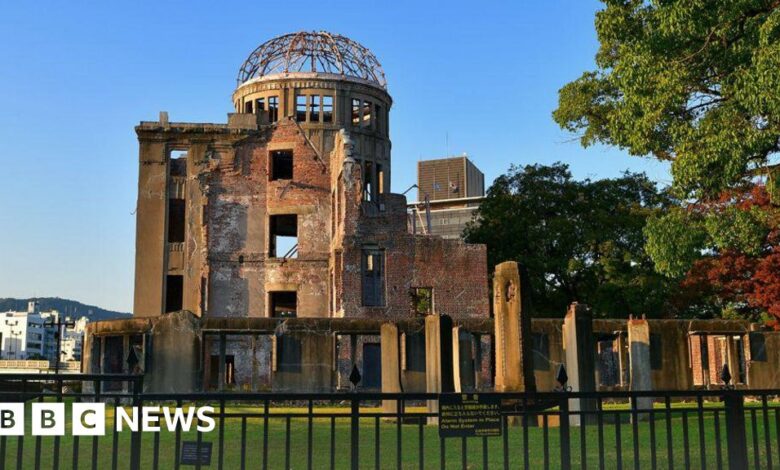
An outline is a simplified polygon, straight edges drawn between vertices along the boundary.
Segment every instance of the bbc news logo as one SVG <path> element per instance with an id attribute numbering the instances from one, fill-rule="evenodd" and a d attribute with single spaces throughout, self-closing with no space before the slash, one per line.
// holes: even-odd
<path id="1" fill-rule="evenodd" d="M 181 431 L 188 432 L 197 421 L 195 428 L 200 432 L 211 432 L 215 427 L 215 420 L 210 415 L 214 412 L 214 408 L 209 406 L 182 408 L 174 408 L 153 406 L 117 408 L 114 422 L 117 432 L 125 430 L 148 432 L 159 432 L 166 428 L 169 432 Z M 32 403 L 30 408 L 31 430 L 33 436 L 64 436 L 66 427 L 66 421 L 70 420 L 72 433 L 76 436 L 101 436 L 106 434 L 106 406 L 102 403 L 72 403 L 70 417 L 66 415 L 65 403 Z M 0 403 L 0 436 L 21 436 L 25 434 L 26 411 L 24 403 Z"/>

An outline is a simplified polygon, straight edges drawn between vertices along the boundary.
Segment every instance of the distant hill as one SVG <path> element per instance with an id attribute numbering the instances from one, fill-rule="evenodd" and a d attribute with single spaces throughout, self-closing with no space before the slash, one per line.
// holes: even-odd
<path id="1" fill-rule="evenodd" d="M 45 297 L 45 298 L 16 299 L 14 298 L 0 298 L 0 312 L 13 311 L 27 311 L 28 301 L 37 300 L 41 311 L 57 310 L 63 315 L 76 319 L 82 316 L 88 317 L 90 321 L 94 321 L 123 318 L 128 318 L 132 315 L 128 313 L 112 311 L 66 299 Z"/>

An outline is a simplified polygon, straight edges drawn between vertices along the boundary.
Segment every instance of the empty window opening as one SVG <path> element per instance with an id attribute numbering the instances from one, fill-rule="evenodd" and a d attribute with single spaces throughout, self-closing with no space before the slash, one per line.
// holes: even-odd
<path id="1" fill-rule="evenodd" d="M 289 215 L 275 215 L 270 217 L 270 237 L 269 256 L 275 258 L 296 258 L 298 246 L 297 223 L 297 215 L 293 214 Z"/>
<path id="2" fill-rule="evenodd" d="M 209 367 L 209 381 L 210 389 L 215 390 L 219 389 L 219 375 L 220 371 L 219 362 L 220 355 L 211 355 Z M 235 362 L 234 355 L 225 355 L 225 361 L 224 368 L 225 372 L 224 383 L 226 385 L 235 385 Z"/>
<path id="3" fill-rule="evenodd" d="M 252 101 L 248 101 L 246 102 L 245 103 L 245 107 L 244 112 L 247 114 L 252 114 L 253 112 L 253 103 Z"/>
<path id="4" fill-rule="evenodd" d="M 352 99 L 351 112 L 351 118 L 353 126 L 358 126 L 360 123 L 360 103 L 361 103 L 359 99 Z"/>
<path id="5" fill-rule="evenodd" d="M 428 315 L 432 314 L 434 310 L 433 299 L 433 289 L 430 287 L 417 287 L 412 289 L 412 300 L 413 312 L 417 315 Z"/>
<path id="6" fill-rule="evenodd" d="M 269 122 L 273 123 L 278 121 L 278 113 L 279 107 L 278 96 L 268 96 L 268 114 Z"/>
<path id="7" fill-rule="evenodd" d="M 270 292 L 269 297 L 270 311 L 271 317 L 278 318 L 295 318 L 297 315 L 297 292 L 293 291 L 281 291 L 277 292 Z"/>
<path id="8" fill-rule="evenodd" d="M 373 176 L 373 163 L 368 161 L 364 163 L 363 171 L 363 196 L 364 200 L 369 201 L 373 200 L 372 180 Z"/>
<path id="9" fill-rule="evenodd" d="M 276 150 L 271 152 L 271 159 L 270 180 L 289 180 L 293 178 L 293 150 Z"/>
<path id="10" fill-rule="evenodd" d="M 300 339 L 287 335 L 280 335 L 276 337 L 277 355 L 276 371 L 281 372 L 286 372 L 299 373 L 301 370 L 302 354 L 302 345 Z"/>
<path id="11" fill-rule="evenodd" d="M 296 95 L 296 120 L 299 122 L 305 122 L 306 118 L 307 96 L 305 95 Z"/>
<path id="12" fill-rule="evenodd" d="M 179 150 L 171 151 L 169 159 L 170 161 L 169 168 L 169 172 L 170 176 L 186 176 L 187 156 L 187 151 Z"/>
<path id="13" fill-rule="evenodd" d="M 168 243 L 180 243 L 184 242 L 185 234 L 185 211 L 186 205 L 184 199 L 168 199 L 168 226 L 167 239 Z"/>
<path id="14" fill-rule="evenodd" d="M 333 121 L 333 96 L 327 95 L 322 96 L 322 104 L 323 122 L 329 123 Z"/>
<path id="15" fill-rule="evenodd" d="M 382 115 L 381 112 L 382 108 L 378 105 L 374 105 L 374 119 L 375 129 L 379 130 L 380 128 L 380 120 Z"/>
<path id="16" fill-rule="evenodd" d="M 425 336 L 424 332 L 409 332 L 404 335 L 405 339 L 403 343 L 404 348 L 405 370 L 419 372 L 426 372 L 426 361 L 425 352 L 426 354 Z"/>
<path id="17" fill-rule="evenodd" d="M 182 310 L 183 302 L 183 275 L 168 275 L 166 281 L 165 313 L 175 312 Z"/>
<path id="18" fill-rule="evenodd" d="M 367 101 L 363 101 L 362 110 L 361 122 L 362 127 L 371 127 L 372 123 L 372 104 Z"/>
<path id="19" fill-rule="evenodd" d="M 310 118 L 309 116 L 310 121 L 315 122 L 320 122 L 320 95 L 310 95 L 309 98 Z"/>
<path id="20" fill-rule="evenodd" d="M 260 114 L 265 111 L 265 98 L 260 98 L 256 100 L 255 104 L 256 114 Z"/>
<path id="21" fill-rule="evenodd" d="M 362 257 L 362 300 L 363 306 L 384 306 L 384 302 L 385 294 L 384 290 L 385 286 L 384 271 L 384 250 L 370 248 L 363 250 Z"/>
<path id="22" fill-rule="evenodd" d="M 381 389 L 381 350 L 380 343 L 363 343 L 363 355 L 362 380 L 360 384 L 361 388 L 368 389 Z"/>
<path id="23" fill-rule="evenodd" d="M 376 164 L 377 170 L 377 185 L 378 193 L 380 194 L 384 194 L 384 172 L 381 164 Z"/>

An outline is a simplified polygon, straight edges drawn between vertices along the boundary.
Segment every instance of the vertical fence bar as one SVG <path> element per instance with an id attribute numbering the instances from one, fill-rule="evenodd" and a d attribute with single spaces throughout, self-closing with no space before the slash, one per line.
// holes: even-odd
<path id="1" fill-rule="evenodd" d="M 704 431 L 704 415 L 703 398 L 701 395 L 697 397 L 698 424 L 699 434 L 700 460 L 700 468 L 706 468 L 706 447 Z"/>
<path id="2" fill-rule="evenodd" d="M 380 440 L 380 418 L 378 415 L 375 419 L 375 431 L 374 433 L 375 437 L 374 458 L 374 462 L 375 470 L 380 470 L 380 452 L 381 454 L 380 445 L 381 441 Z"/>
<path id="3" fill-rule="evenodd" d="M 307 434 L 307 469 L 312 470 L 313 460 L 312 456 L 313 450 L 313 401 L 310 399 L 308 402 L 308 411 Z"/>
<path id="4" fill-rule="evenodd" d="M 180 470 L 180 457 L 181 435 L 181 429 L 178 425 L 176 428 L 175 435 L 174 464 L 175 470 Z M 177 399 L 176 404 L 178 408 L 182 408 L 182 401 Z"/>
<path id="5" fill-rule="evenodd" d="M 570 433 L 569 410 L 569 401 L 565 394 L 559 402 L 559 407 L 560 411 L 559 418 L 560 446 L 560 465 L 562 470 L 571 470 L 571 454 Z M 582 426 L 586 420 L 580 415 L 580 425 Z"/>
<path id="6" fill-rule="evenodd" d="M 483 437 L 482 440 L 482 444 L 483 466 L 483 470 L 488 470 L 488 444 L 487 437 Z"/>
<path id="7" fill-rule="evenodd" d="M 467 453 L 467 441 L 465 437 L 461 437 L 461 456 L 462 470 L 467 470 L 468 468 Z"/>
<path id="8" fill-rule="evenodd" d="M 54 444 L 53 459 L 52 470 L 59 470 L 60 462 L 60 455 L 61 439 L 58 435 L 54 437 Z M 57 400 L 58 403 L 61 403 L 63 399 L 62 394 L 63 382 L 61 378 L 57 377 L 56 376 L 55 380 Z M 55 371 L 58 366 L 58 362 L 59 358 L 55 362 Z"/>
<path id="9" fill-rule="evenodd" d="M 79 436 L 74 434 L 73 439 L 72 464 L 72 470 L 78 470 L 79 456 Z"/>
<path id="10" fill-rule="evenodd" d="M 733 470 L 740 470 L 748 468 L 747 448 L 745 422 L 744 405 L 744 400 L 742 395 L 732 390 L 724 391 L 724 400 L 726 419 L 726 433 L 728 452 L 729 469 Z"/>
<path id="11" fill-rule="evenodd" d="M 772 469 L 773 465 L 771 439 L 769 420 L 769 412 L 767 395 L 762 395 L 762 404 L 763 422 L 765 442 L 765 446 L 767 465 L 767 469 Z"/>
<path id="12" fill-rule="evenodd" d="M 667 395 L 664 402 L 665 406 L 665 418 L 666 436 L 667 452 L 668 466 L 669 470 L 674 470 L 674 463 L 672 441 L 672 424 L 671 401 L 671 397 Z"/>
<path id="13" fill-rule="evenodd" d="M 632 429 L 633 460 L 635 470 L 640 470 L 639 458 L 640 456 L 639 449 L 639 425 L 638 420 L 639 422 L 638 406 L 638 402 L 636 397 L 630 397 L 631 407 Z"/>
<path id="14" fill-rule="evenodd" d="M 623 470 L 622 440 L 621 429 L 621 419 L 620 412 L 616 411 L 614 414 L 615 432 L 616 454 L 616 466 L 617 470 Z"/>
<path id="15" fill-rule="evenodd" d="M 597 430 L 598 444 L 599 470 L 605 470 L 605 459 L 604 436 L 603 404 L 602 398 L 599 397 L 597 405 Z"/>
<path id="16" fill-rule="evenodd" d="M 140 470 L 141 446 L 141 433 L 140 428 L 131 431 L 131 445 L 130 466 L 131 470 Z M 142 396 L 141 398 L 142 386 L 142 376 L 137 376 L 132 381 L 133 392 L 132 405 L 138 414 L 140 413 Z"/>
<path id="17" fill-rule="evenodd" d="M 752 438 L 754 461 L 754 469 L 761 469 L 760 462 L 758 436 L 757 425 L 756 410 L 751 408 L 750 412 L 751 420 Z"/>
<path id="18" fill-rule="evenodd" d="M 402 468 L 402 419 L 403 419 L 402 415 L 404 403 L 401 399 L 398 399 L 396 403 L 396 429 L 397 433 L 396 438 L 396 465 L 399 470 Z"/>
<path id="19" fill-rule="evenodd" d="M 351 399 L 351 426 L 350 424 L 351 432 L 351 470 L 359 470 L 359 401 L 357 397 L 353 396 Z"/>
<path id="20" fill-rule="evenodd" d="M 686 470 L 690 470 L 690 445 L 689 440 L 688 419 L 687 410 L 681 410 L 682 416 L 683 439 L 684 457 L 684 467 Z"/>
<path id="21" fill-rule="evenodd" d="M 285 469 L 290 469 L 291 451 L 291 417 L 288 415 L 285 420 Z"/>
<path id="22" fill-rule="evenodd" d="M 423 418 L 418 421 L 418 436 L 419 442 L 418 441 L 419 453 L 419 469 L 424 470 L 425 466 L 424 461 L 424 427 Z"/>
<path id="23" fill-rule="evenodd" d="M 522 411 L 523 415 L 522 424 L 523 455 L 524 470 L 529 470 L 530 466 L 529 441 L 529 437 L 528 428 L 529 424 L 528 401 L 524 396 L 523 401 L 523 406 Z"/>
<path id="24" fill-rule="evenodd" d="M 715 409 L 714 416 L 714 428 L 716 451 L 716 464 L 718 470 L 722 470 L 723 466 L 722 453 L 722 449 L 720 427 L 720 411 Z"/>
<path id="25" fill-rule="evenodd" d="M 263 470 L 267 470 L 268 466 L 268 438 L 269 416 L 269 401 L 267 398 L 264 402 L 263 427 L 263 442 L 262 449 L 263 447 L 262 466 Z"/>
<path id="26" fill-rule="evenodd" d="M 241 470 L 246 470 L 246 441 L 247 421 L 247 417 L 241 417 L 241 435 L 240 442 L 241 446 L 240 451 L 240 462 Z"/>
<path id="27" fill-rule="evenodd" d="M 503 436 L 502 435 L 503 459 L 503 466 L 504 470 L 509 470 L 509 433 L 508 418 L 506 414 L 502 414 Z"/>
<path id="28" fill-rule="evenodd" d="M 548 416 L 546 412 L 542 412 L 543 430 L 543 458 L 544 466 L 545 470 L 549 469 L 550 460 L 549 455 L 549 435 Z"/>
<path id="29" fill-rule="evenodd" d="M 335 469 L 335 420 L 336 420 L 335 416 L 331 416 L 330 421 L 330 468 L 331 470 Z"/>
<path id="30" fill-rule="evenodd" d="M 655 421 L 655 411 L 651 402 L 651 407 L 649 411 L 649 424 L 650 442 L 650 446 L 651 468 L 656 469 L 657 467 L 656 438 Z"/>

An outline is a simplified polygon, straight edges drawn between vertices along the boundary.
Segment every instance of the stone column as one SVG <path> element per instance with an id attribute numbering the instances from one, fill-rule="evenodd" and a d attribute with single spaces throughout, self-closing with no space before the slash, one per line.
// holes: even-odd
<path id="1" fill-rule="evenodd" d="M 592 324 L 592 316 L 586 305 L 575 303 L 571 304 L 564 320 L 563 327 L 563 343 L 565 355 L 565 363 L 569 380 L 568 384 L 573 392 L 595 392 L 595 348 Z M 571 411 L 595 411 L 597 407 L 594 399 L 573 399 L 569 401 Z M 570 425 L 579 426 L 581 415 L 570 415 Z M 587 421 L 596 416 L 592 415 L 586 418 Z"/>
<path id="2" fill-rule="evenodd" d="M 426 392 L 431 393 L 449 393 L 454 392 L 452 366 L 452 320 L 449 316 L 433 314 L 425 318 L 426 366 Z M 438 400 L 428 400 L 428 411 L 432 413 L 438 412 Z M 437 418 L 429 418 L 429 424 L 438 424 Z"/>
<path id="3" fill-rule="evenodd" d="M 535 391 L 535 385 L 531 347 L 531 335 L 530 318 L 526 302 L 522 297 L 522 291 L 524 286 L 521 282 L 520 274 L 517 262 L 509 261 L 496 265 L 493 283 L 495 339 L 495 390 L 500 392 Z"/>
<path id="4" fill-rule="evenodd" d="M 456 326 L 452 328 L 452 359 L 453 391 L 458 393 L 462 392 L 462 390 L 460 360 L 460 346 L 459 341 L 460 327 Z"/>
<path id="5" fill-rule="evenodd" d="M 390 323 L 383 323 L 380 328 L 381 368 L 381 391 L 384 393 L 401 393 L 399 356 L 400 358 L 399 343 L 399 335 L 397 325 Z M 382 404 L 383 412 L 390 413 L 397 413 L 397 401 L 393 400 L 383 400 Z"/>
<path id="6" fill-rule="evenodd" d="M 630 373 L 630 391 L 649 391 L 653 389 L 652 384 L 650 349 L 650 340 L 649 325 L 647 320 L 641 319 L 642 320 L 629 319 L 627 325 L 629 349 Z M 653 401 L 652 397 L 637 398 L 637 408 L 640 410 L 651 409 L 653 405 Z M 639 419 L 649 419 L 649 415 L 642 414 Z"/>

